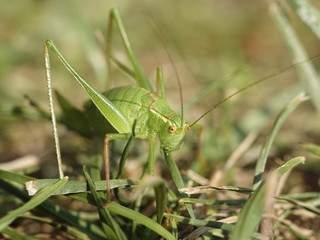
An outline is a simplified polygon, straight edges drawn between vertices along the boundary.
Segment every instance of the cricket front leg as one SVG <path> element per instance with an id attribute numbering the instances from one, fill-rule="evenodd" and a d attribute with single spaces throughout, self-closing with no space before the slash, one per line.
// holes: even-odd
<path id="1" fill-rule="evenodd" d="M 157 134 L 155 132 L 151 132 L 150 134 L 149 132 L 149 148 L 148 165 L 148 173 L 153 176 L 154 175 L 155 163 L 155 142 Z"/>

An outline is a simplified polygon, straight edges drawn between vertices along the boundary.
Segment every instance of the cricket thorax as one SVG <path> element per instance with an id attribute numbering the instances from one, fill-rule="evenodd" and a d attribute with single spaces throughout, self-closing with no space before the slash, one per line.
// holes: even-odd
<path id="1" fill-rule="evenodd" d="M 161 145 L 165 150 L 171 151 L 177 148 L 182 140 L 186 132 L 190 129 L 189 125 L 182 120 L 180 116 L 171 109 L 166 100 L 157 96 L 152 93 L 148 94 L 152 100 L 152 104 L 150 105 L 150 109 L 149 122 L 159 135 Z"/>

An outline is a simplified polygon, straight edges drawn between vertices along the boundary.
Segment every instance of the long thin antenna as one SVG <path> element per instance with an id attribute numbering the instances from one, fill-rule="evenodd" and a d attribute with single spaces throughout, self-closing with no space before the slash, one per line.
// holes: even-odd
<path id="1" fill-rule="evenodd" d="M 292 68 L 300 64 L 304 63 L 308 61 L 313 61 L 319 58 L 320 58 L 320 55 L 316 55 L 308 59 L 306 59 L 302 61 L 297 62 L 283 68 L 278 71 L 261 78 L 241 88 L 230 95 L 226 98 L 220 101 L 214 105 L 208 110 L 204 113 L 189 126 L 191 127 L 197 123 L 199 121 L 206 115 L 225 102 L 234 96 L 243 91 L 270 78 L 272 78 L 283 73 Z"/>
<path id="2" fill-rule="evenodd" d="M 159 29 L 152 18 L 148 15 L 145 14 L 150 24 L 160 40 L 166 52 L 175 73 L 179 88 L 180 101 L 181 115 L 181 126 L 183 126 L 184 120 L 183 100 L 182 86 L 177 67 L 173 60 L 169 51 L 166 45 L 161 33 Z"/>

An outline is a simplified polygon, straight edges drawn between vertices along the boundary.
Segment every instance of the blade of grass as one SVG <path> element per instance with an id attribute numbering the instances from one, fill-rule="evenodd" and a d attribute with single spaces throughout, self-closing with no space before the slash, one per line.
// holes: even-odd
<path id="1" fill-rule="evenodd" d="M 67 182 L 65 186 L 58 190 L 54 195 L 69 194 L 84 192 L 86 192 L 88 189 L 87 183 L 83 181 L 74 181 L 72 180 Z M 26 187 L 28 192 L 31 196 L 35 194 L 38 191 L 48 186 L 57 181 L 57 179 L 35 179 L 37 180 L 33 180 L 26 183 Z M 140 182 L 136 180 L 120 179 L 113 179 L 111 180 L 110 181 L 110 187 L 111 189 L 124 187 L 130 187 L 134 186 Z M 102 181 L 94 181 L 95 187 L 96 185 L 96 190 L 99 191 L 106 190 L 106 185 L 105 180 L 100 180 Z"/>
<path id="2" fill-rule="evenodd" d="M 46 201 L 39 205 L 38 208 L 45 212 L 49 213 L 51 215 L 56 217 L 61 220 L 70 224 L 71 225 L 76 227 L 88 235 L 91 239 L 96 240 L 104 239 L 104 235 L 102 230 L 101 229 L 101 228 L 96 225 L 95 224 L 84 221 L 77 216 L 70 214 L 70 212 L 57 205 L 55 205 L 51 203 Z M 19 198 L 24 201 L 27 201 L 31 199 L 24 191 L 22 191 L 16 187 L 9 183 L 0 179 L 0 187 L 9 193 Z"/>
<path id="3" fill-rule="evenodd" d="M 225 223 L 216 221 L 206 220 L 201 220 L 189 218 L 177 215 L 165 213 L 164 216 L 167 218 L 171 219 L 171 218 L 178 222 L 186 223 L 191 225 L 196 226 L 202 227 L 203 226 L 215 228 L 223 230 L 230 232 L 234 231 L 234 227 L 236 227 L 232 224 Z M 254 232 L 253 237 L 260 239 L 261 238 L 260 234 L 256 233 L 255 234 Z"/>
<path id="4" fill-rule="evenodd" d="M 222 200 L 214 200 L 208 199 L 190 198 L 182 198 L 181 201 L 187 203 L 198 203 L 206 205 L 227 205 L 229 206 L 240 205 L 244 204 L 247 200 L 248 199 L 240 199 Z"/>
<path id="5" fill-rule="evenodd" d="M 278 196 L 277 199 L 279 199 L 287 201 L 301 207 L 310 211 L 317 214 L 318 215 L 320 215 L 320 210 L 317 208 L 312 205 L 314 204 L 310 204 L 299 201 L 296 200 L 291 198 L 283 197 Z"/>
<path id="6" fill-rule="evenodd" d="M 293 63 L 302 62 L 296 65 L 299 77 L 304 86 L 305 90 L 311 97 L 313 104 L 317 110 L 320 115 L 320 86 L 319 77 L 316 71 L 310 61 L 305 61 L 309 58 L 306 53 L 304 48 L 293 29 L 284 12 L 279 4 L 273 3 L 271 6 L 270 11 L 271 15 L 275 22 L 284 39 L 284 41 L 291 54 Z"/>
<path id="7" fill-rule="evenodd" d="M 171 239 L 173 240 L 174 238 L 168 231 L 159 224 L 151 219 L 133 210 L 122 206 L 113 202 L 112 201 L 108 207 L 108 210 L 113 213 L 124 217 L 132 220 L 145 226 L 158 234 L 166 239 Z M 93 194 L 85 193 L 79 193 L 77 194 L 69 195 L 67 196 L 93 205 L 95 205 L 96 204 L 92 195 Z"/>
<path id="8" fill-rule="evenodd" d="M 316 157 L 320 158 L 320 146 L 318 144 L 308 143 L 304 143 L 306 144 L 301 144 L 305 151 L 306 151 L 314 155 L 314 156 L 318 156 Z"/>
<path id="9" fill-rule="evenodd" d="M 287 118 L 296 108 L 299 104 L 307 99 L 304 94 L 305 93 L 300 93 L 300 94 L 290 101 L 286 107 L 281 111 L 276 120 L 264 143 L 262 148 L 258 159 L 257 162 L 254 175 L 253 188 L 253 189 L 257 189 L 257 188 L 261 182 L 262 176 L 264 172 L 266 163 L 267 162 L 267 158 L 274 140 L 282 125 Z"/>
<path id="10" fill-rule="evenodd" d="M 184 188 L 185 187 L 179 170 L 175 162 L 172 157 L 171 153 L 164 150 L 164 153 L 165 159 L 167 163 L 172 177 L 174 182 L 178 189 Z M 195 216 L 191 204 L 185 204 L 185 206 L 191 218 L 195 218 Z M 181 197 L 183 198 L 187 198 L 188 196 L 186 193 L 182 192 L 180 192 Z"/>
<path id="11" fill-rule="evenodd" d="M 94 198 L 96 207 L 97 207 L 100 217 L 102 227 L 106 235 L 107 239 L 126 239 L 125 235 L 118 224 L 117 223 L 112 217 L 110 213 L 107 208 L 104 208 L 104 204 L 98 195 L 98 194 L 95 189 L 95 187 L 90 175 L 89 174 L 87 169 L 84 165 L 83 167 L 83 171 L 88 182 L 89 188 Z"/>
<path id="12" fill-rule="evenodd" d="M 26 182 L 34 180 L 35 178 L 20 174 L 12 172 L 7 171 L 0 169 L 0 179 L 12 181 L 17 183 L 22 184 L 26 183 Z M 57 182 L 58 179 L 54 179 L 56 180 L 49 185 L 52 185 L 52 183 Z"/>
<path id="13" fill-rule="evenodd" d="M 320 199 L 320 192 L 308 192 L 304 193 L 297 193 L 281 195 L 278 197 L 285 197 L 293 199 L 298 199 L 313 198 Z"/>
<path id="14" fill-rule="evenodd" d="M 112 201 L 108 207 L 109 211 L 119 215 L 137 222 L 145 226 L 153 231 L 157 233 L 164 238 L 170 240 L 175 240 L 174 236 L 159 224 L 151 219 L 133 210 L 122 206 Z"/>
<path id="15" fill-rule="evenodd" d="M 309 1 L 305 0 L 287 0 L 287 1 L 305 24 L 314 32 L 319 39 L 320 39 L 320 13 Z"/>
<path id="16" fill-rule="evenodd" d="M 8 236 L 12 239 L 17 240 L 42 240 L 42 238 L 35 237 L 26 235 L 17 231 L 16 230 L 9 227 L 7 227 L 1 231 L 1 233 Z"/>
<path id="17" fill-rule="evenodd" d="M 184 192 L 188 194 L 196 194 L 212 192 L 213 191 L 218 190 L 223 191 L 221 190 L 228 191 L 232 191 L 241 193 L 246 194 L 251 194 L 253 190 L 248 188 L 239 187 L 229 186 L 223 186 L 219 187 L 213 186 L 199 186 L 197 187 L 189 188 L 185 188 L 179 189 L 179 191 Z"/>
<path id="18" fill-rule="evenodd" d="M 64 177 L 64 178 L 58 181 L 54 184 L 42 190 L 26 203 L 22 206 L 16 209 L 11 211 L 6 215 L 2 218 L 0 220 L 0 231 L 2 230 L 10 224 L 17 218 L 23 214 L 24 213 L 34 208 L 43 202 L 47 199 L 54 193 L 58 190 L 67 182 L 68 178 L 69 177 Z"/>
<path id="19" fill-rule="evenodd" d="M 246 240 L 251 238 L 260 222 L 264 210 L 265 194 L 265 184 L 260 184 L 260 185 L 257 190 L 253 193 L 245 204 L 240 213 L 239 218 L 236 224 L 230 240 Z"/>
<path id="20" fill-rule="evenodd" d="M 305 161 L 305 157 L 297 157 L 295 158 L 294 158 L 290 160 L 281 166 L 276 169 L 275 171 L 278 175 L 282 176 L 286 173 L 291 169 L 296 166 L 302 163 L 303 165 Z"/>

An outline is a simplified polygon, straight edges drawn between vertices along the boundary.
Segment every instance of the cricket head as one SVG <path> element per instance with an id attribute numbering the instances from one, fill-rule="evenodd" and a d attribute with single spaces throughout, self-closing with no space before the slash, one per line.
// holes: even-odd
<path id="1" fill-rule="evenodd" d="M 159 136 L 161 144 L 161 148 L 162 147 L 167 151 L 173 151 L 177 149 L 179 149 L 180 144 L 186 132 L 190 130 L 190 125 L 184 122 L 181 126 L 181 119 L 179 116 L 175 116 L 171 118 L 165 123 L 160 131 Z"/>

